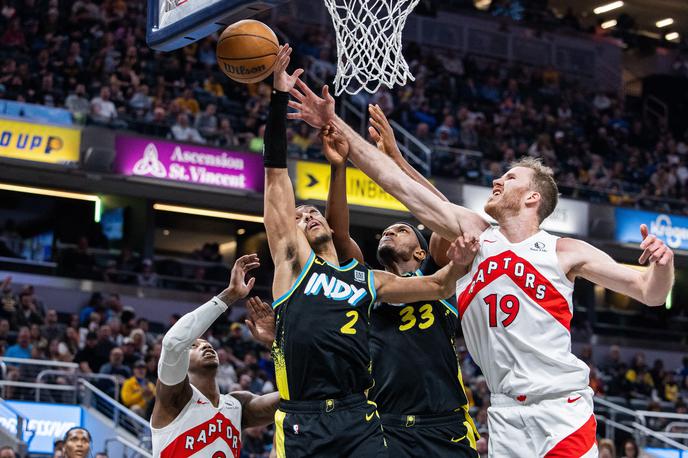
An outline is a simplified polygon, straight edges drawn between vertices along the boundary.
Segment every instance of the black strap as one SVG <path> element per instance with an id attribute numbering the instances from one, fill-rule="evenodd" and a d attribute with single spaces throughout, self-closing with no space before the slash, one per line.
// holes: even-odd
<path id="1" fill-rule="evenodd" d="M 263 161 L 266 168 L 287 168 L 287 136 L 286 119 L 289 97 L 289 93 L 278 91 L 273 89 L 270 104 L 265 132 Z"/>

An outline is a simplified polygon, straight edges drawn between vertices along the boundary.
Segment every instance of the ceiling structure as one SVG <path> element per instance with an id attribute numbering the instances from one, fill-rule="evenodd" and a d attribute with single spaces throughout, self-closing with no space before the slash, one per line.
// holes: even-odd
<path id="1" fill-rule="evenodd" d="M 549 6 L 560 14 L 564 14 L 569 6 L 580 19 L 584 25 L 596 25 L 598 18 L 605 21 L 616 19 L 623 13 L 627 14 L 635 21 L 637 30 L 665 35 L 671 32 L 678 32 L 682 38 L 688 36 L 688 0 L 623 0 L 623 6 L 598 15 L 592 11 L 596 8 L 610 3 L 614 0 L 549 0 Z M 674 21 L 671 25 L 661 28 L 656 27 L 656 22 L 671 17 Z"/>

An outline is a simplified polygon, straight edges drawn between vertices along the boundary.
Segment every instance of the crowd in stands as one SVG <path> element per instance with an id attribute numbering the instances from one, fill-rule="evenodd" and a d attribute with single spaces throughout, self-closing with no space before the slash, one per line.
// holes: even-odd
<path id="1" fill-rule="evenodd" d="M 0 355 L 14 358 L 73 363 L 77 365 L 73 371 L 88 378 L 90 374 L 109 375 L 110 379 L 92 378 L 91 382 L 134 412 L 147 419 L 150 417 L 155 397 L 155 386 L 163 334 L 153 332 L 150 328 L 169 329 L 180 317 L 173 314 L 167 323 L 152 323 L 137 315 L 134 309 L 125 305 L 118 294 L 93 294 L 89 302 L 81 307 L 78 313 L 62 314 L 52 308 L 49 299 L 38 296 L 31 285 L 20 286 L 12 284 L 12 278 L 6 278 L 0 286 L 2 290 L 0 309 Z M 262 394 L 276 391 L 275 374 L 270 351 L 253 340 L 241 317 L 238 321 L 218 320 L 206 336 L 217 351 L 220 363 L 218 374 L 219 385 L 222 393 L 239 390 Z M 267 457 L 266 447 L 272 444 L 272 432 L 265 428 L 250 428 L 245 433 L 250 439 L 244 446 L 252 458 Z M 6 361 L 4 365 L 4 377 L 9 380 L 35 382 L 38 371 Z M 35 400 L 35 393 L 30 389 L 5 386 L 3 394 L 4 399 Z M 64 393 L 47 391 L 40 395 L 43 402 L 62 402 L 69 398 Z M 48 380 L 54 383 L 68 383 L 67 375 Z"/>
<path id="2" fill-rule="evenodd" d="M 515 159 L 525 155 L 539 157 L 555 169 L 562 193 L 600 202 L 637 206 L 688 213 L 685 196 L 688 185 L 688 140 L 685 132 L 671 132 L 663 122 L 655 126 L 643 122 L 640 113 L 615 94 L 596 92 L 591 81 L 580 80 L 551 68 L 534 68 L 519 64 L 507 65 L 435 50 L 431 52 L 411 43 L 404 52 L 417 81 L 392 91 L 383 89 L 374 95 L 360 94 L 354 101 L 362 104 L 375 103 L 433 149 L 432 174 L 487 184 Z M 156 53 L 145 45 L 145 4 L 113 0 L 65 2 L 54 0 L 0 1 L 2 71 L 0 77 L 0 97 L 70 109 L 76 122 L 104 125 L 185 141 L 260 151 L 270 87 L 265 83 L 247 86 L 233 83 L 219 73 L 215 61 L 214 38 L 205 39 L 172 53 Z M 331 32 L 284 19 L 273 25 L 293 41 L 295 64 L 307 67 L 310 81 L 329 81 L 334 72 L 335 41 Z M 320 157 L 317 134 L 303 124 L 292 124 L 289 134 L 292 152 L 303 157 Z M 476 156 L 458 150 L 479 151 Z M 493 2 L 498 10 L 505 2 Z"/>

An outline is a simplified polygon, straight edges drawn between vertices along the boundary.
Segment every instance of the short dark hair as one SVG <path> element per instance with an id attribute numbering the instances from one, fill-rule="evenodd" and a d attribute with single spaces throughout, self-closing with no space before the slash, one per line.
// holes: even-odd
<path id="1" fill-rule="evenodd" d="M 530 157 L 526 157 L 516 161 L 511 164 L 511 168 L 520 167 L 530 168 L 534 172 L 531 181 L 535 189 L 541 196 L 541 201 L 538 210 L 538 215 L 540 224 L 545 219 L 552 214 L 557 205 L 559 192 L 557 185 L 554 179 L 554 173 L 551 168 L 543 164 L 541 160 Z"/>

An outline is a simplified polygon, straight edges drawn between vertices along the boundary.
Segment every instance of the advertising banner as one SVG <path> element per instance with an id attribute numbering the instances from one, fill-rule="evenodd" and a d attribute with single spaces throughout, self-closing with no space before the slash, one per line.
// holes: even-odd
<path id="1" fill-rule="evenodd" d="M 615 208 L 615 239 L 620 242 L 625 243 L 641 243 L 642 237 L 639 228 L 642 223 L 648 225 L 649 232 L 665 242 L 666 245 L 673 249 L 677 249 L 688 250 L 688 217 L 623 208 Z"/>
<path id="2" fill-rule="evenodd" d="M 264 176 L 262 156 L 244 152 L 228 151 L 211 147 L 147 138 L 118 135 L 115 140 L 116 154 L 113 164 L 113 171 L 121 175 L 148 177 L 164 180 L 258 192 L 263 192 Z"/>
<path id="3" fill-rule="evenodd" d="M 0 426 L 14 435 L 17 430 L 17 417 L 13 410 L 28 420 L 23 425 L 23 440 L 28 443 L 29 453 L 52 454 L 55 439 L 62 439 L 69 429 L 76 426 L 82 426 L 82 410 L 81 406 L 15 401 L 5 401 L 12 410 L 0 404 Z"/>
<path id="4" fill-rule="evenodd" d="M 570 199 L 560 198 L 557 206 L 554 211 L 548 218 L 543 221 L 541 228 L 547 231 L 584 237 L 588 235 L 589 225 L 589 208 L 587 203 Z M 488 187 L 471 185 L 463 185 L 463 206 L 480 214 L 484 217 L 491 223 L 495 224 L 495 221 L 485 213 L 483 209 L 485 204 L 492 193 L 492 189 Z"/>
<path id="5" fill-rule="evenodd" d="M 406 207 L 380 187 L 361 171 L 354 168 L 347 168 L 347 195 L 349 204 L 377 208 L 402 211 L 407 211 Z M 330 180 L 330 165 L 328 164 L 299 161 L 297 165 L 296 180 L 296 193 L 297 199 L 307 200 L 311 199 L 325 201 L 327 200 Z"/>
<path id="6" fill-rule="evenodd" d="M 77 164 L 79 160 L 80 150 L 81 130 L 12 120 L 0 117 L 0 157 L 57 164 Z"/>

